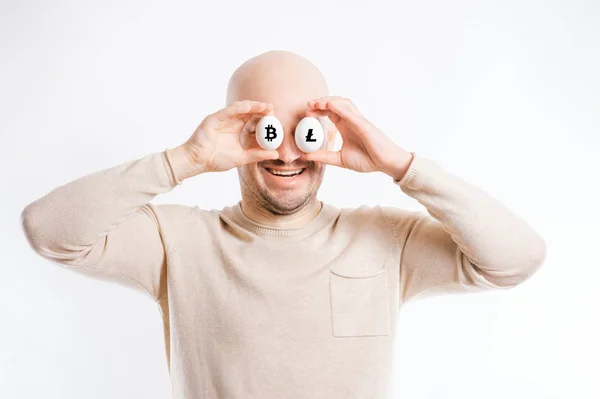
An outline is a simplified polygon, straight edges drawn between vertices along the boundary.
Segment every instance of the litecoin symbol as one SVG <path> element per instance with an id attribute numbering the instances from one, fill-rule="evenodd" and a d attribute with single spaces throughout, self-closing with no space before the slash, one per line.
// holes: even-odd
<path id="1" fill-rule="evenodd" d="M 266 133 L 265 139 L 270 142 L 277 137 L 276 129 L 272 126 L 274 125 L 269 125 L 265 127 Z"/>
<path id="2" fill-rule="evenodd" d="M 314 138 L 313 137 L 313 130 L 314 129 L 310 128 L 305 138 L 306 138 L 306 142 L 315 142 L 318 141 Z"/>

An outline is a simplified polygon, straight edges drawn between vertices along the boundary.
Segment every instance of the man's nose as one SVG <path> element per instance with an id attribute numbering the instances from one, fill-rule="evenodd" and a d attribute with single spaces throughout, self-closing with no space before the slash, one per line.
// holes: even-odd
<path id="1" fill-rule="evenodd" d="M 297 160 L 303 157 L 304 153 L 300 150 L 296 144 L 294 134 L 294 129 L 290 129 L 285 132 L 283 140 L 280 146 L 277 150 L 279 153 L 279 159 L 286 163 L 292 163 Z"/>

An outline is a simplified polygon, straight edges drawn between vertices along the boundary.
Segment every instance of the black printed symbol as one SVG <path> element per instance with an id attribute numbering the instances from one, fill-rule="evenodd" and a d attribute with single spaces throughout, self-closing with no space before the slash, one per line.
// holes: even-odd
<path id="1" fill-rule="evenodd" d="M 318 141 L 314 138 L 313 137 L 313 130 L 311 127 L 308 131 L 308 134 L 306 136 L 306 142 L 315 142 Z"/>
<path id="2" fill-rule="evenodd" d="M 265 139 L 270 142 L 277 137 L 276 128 L 275 128 L 271 125 L 269 125 L 265 127 L 266 131 L 266 134 Z"/>

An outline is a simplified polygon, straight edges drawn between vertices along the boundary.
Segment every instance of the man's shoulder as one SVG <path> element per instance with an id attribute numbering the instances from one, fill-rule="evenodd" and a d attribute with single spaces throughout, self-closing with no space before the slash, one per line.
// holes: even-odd
<path id="1" fill-rule="evenodd" d="M 338 224 L 345 227 L 351 228 L 354 230 L 365 230 L 371 228 L 376 228 L 385 227 L 385 216 L 383 209 L 380 205 L 362 205 L 355 207 L 341 207 L 339 210 Z"/>
<path id="2" fill-rule="evenodd" d="M 158 218 L 180 226 L 184 223 L 196 223 L 199 221 L 212 222 L 218 222 L 220 210 L 204 208 L 202 208 L 198 205 L 190 205 L 171 203 L 164 203 L 162 204 L 147 204 L 144 208 L 150 211 Z"/>
<path id="3" fill-rule="evenodd" d="M 403 208 L 385 205 L 361 205 L 357 207 L 345 207 L 340 209 L 340 213 L 345 217 L 359 219 L 375 219 L 383 217 L 404 218 L 409 218 L 422 213 L 421 211 L 412 210 Z"/>
<path id="4" fill-rule="evenodd" d="M 352 224 L 358 226 L 381 225 L 385 224 L 394 228 L 403 223 L 410 224 L 421 217 L 425 216 L 425 212 L 421 211 L 385 205 L 362 205 L 357 207 L 341 208 L 340 217 Z"/>
<path id="5" fill-rule="evenodd" d="M 355 220 L 361 220 L 365 221 L 370 220 L 379 220 L 382 216 L 382 210 L 380 205 L 361 205 L 357 207 L 344 207 L 340 208 L 340 217 Z"/>

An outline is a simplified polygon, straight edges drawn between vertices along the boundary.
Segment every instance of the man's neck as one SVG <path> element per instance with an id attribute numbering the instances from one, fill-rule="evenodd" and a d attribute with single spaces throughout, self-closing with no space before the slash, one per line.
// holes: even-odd
<path id="1" fill-rule="evenodd" d="M 241 200 L 242 211 L 246 217 L 259 224 L 271 227 L 290 229 L 303 227 L 310 223 L 320 213 L 322 206 L 321 202 L 314 197 L 308 204 L 296 212 L 288 215 L 274 214 L 263 206 L 252 201 Z"/>

